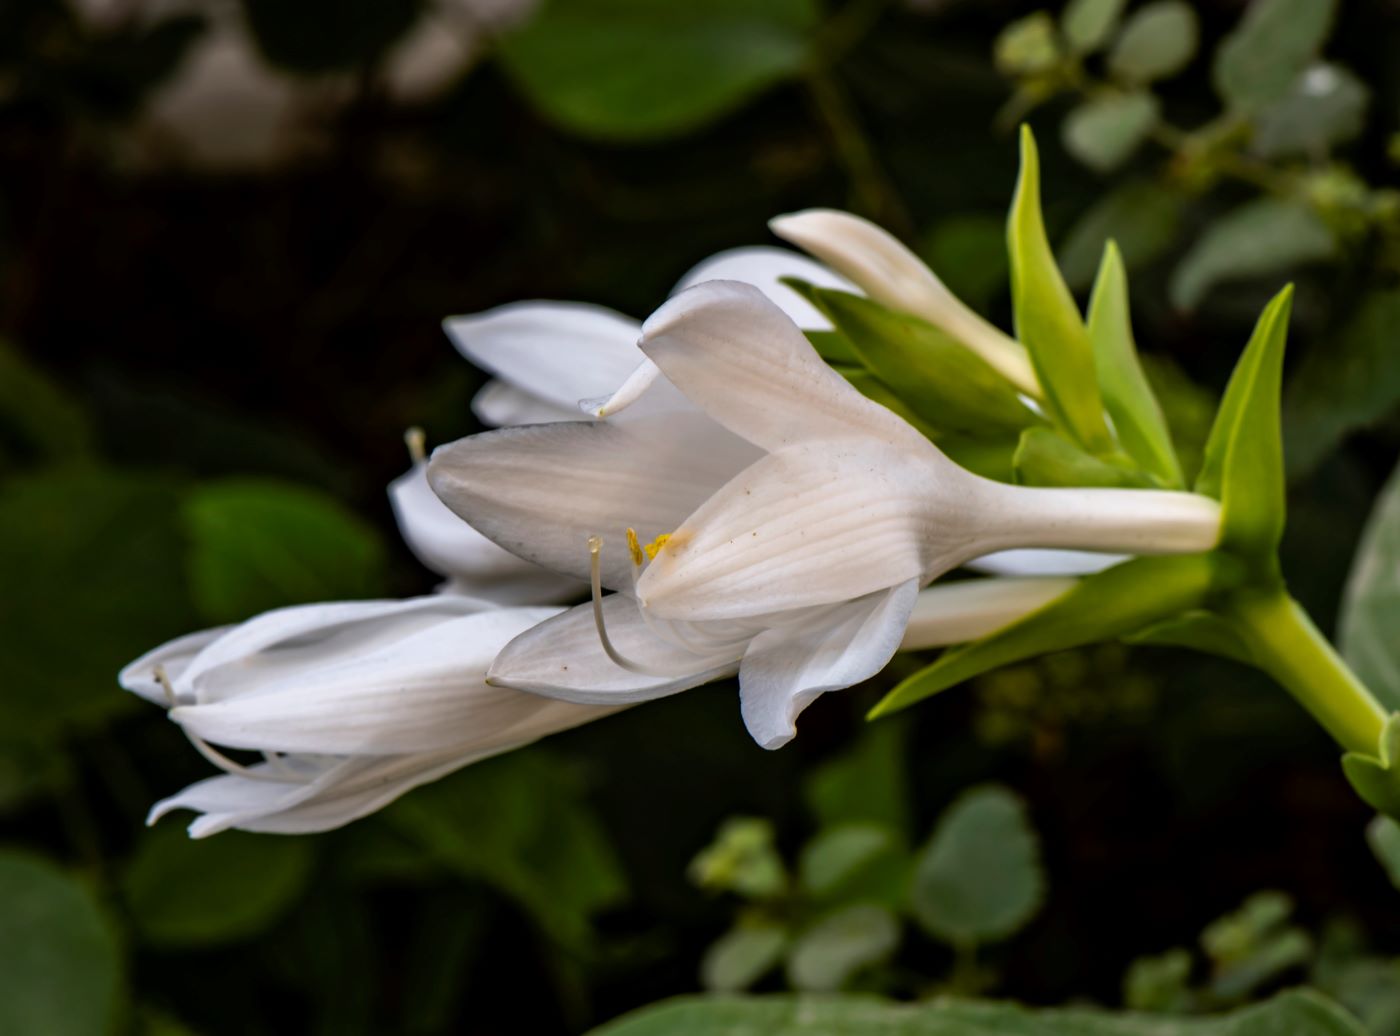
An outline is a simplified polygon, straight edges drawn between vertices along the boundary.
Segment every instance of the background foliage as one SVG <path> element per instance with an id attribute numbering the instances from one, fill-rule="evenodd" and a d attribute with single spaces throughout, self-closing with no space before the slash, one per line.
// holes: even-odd
<path id="1" fill-rule="evenodd" d="M 178 820 L 140 826 L 153 801 L 207 769 L 160 714 L 114 685 L 119 666 L 160 640 L 279 604 L 427 590 L 394 532 L 382 486 L 406 466 L 400 435 L 412 423 L 440 442 L 475 430 L 467 404 L 481 376 L 456 357 L 437 327 L 449 315 L 522 297 L 595 300 L 640 317 L 691 264 L 714 250 L 764 240 L 767 216 L 811 205 L 843 205 L 884 221 L 929 259 L 955 292 L 1008 328 L 1010 302 L 1003 239 L 1017 119 L 1037 128 L 1047 231 L 1082 302 L 1106 236 L 1117 239 L 1132 281 L 1136 333 L 1189 467 L 1254 316 L 1285 278 L 1297 281 L 1285 420 L 1292 481 L 1284 564 L 1293 590 L 1328 630 L 1371 503 L 1394 464 L 1400 357 L 1400 10 L 1387 1 L 555 0 L 529 11 L 484 3 L 6 3 L 0 6 L 0 1032 L 575 1032 L 678 993 L 754 989 L 985 993 L 1036 1004 L 1090 1001 L 1187 1014 L 1237 1005 L 1304 979 L 1345 1003 L 1377 1033 L 1400 1032 L 1400 901 L 1362 834 L 1370 815 L 1341 780 L 1334 751 L 1303 713 L 1261 677 L 1217 659 L 1105 644 L 978 677 L 971 685 L 866 729 L 862 713 L 920 661 L 900 658 L 874 686 L 825 697 L 803 717 L 801 739 L 765 754 L 739 724 L 727 684 L 633 710 L 545 745 L 468 769 L 342 831 L 310 839 L 224 834 L 206 843 L 184 839 Z M 1396 486 L 1368 535 L 1343 641 L 1379 693 L 1398 704 Z M 880 1015 L 892 1032 L 971 1032 L 1012 1014 Z M 734 1008 L 727 1031 L 770 1031 L 783 1006 Z M 1352 1032 L 1320 1007 L 1303 1032 Z M 1396 859 L 1391 828 L 1372 826 L 1370 844 Z"/>

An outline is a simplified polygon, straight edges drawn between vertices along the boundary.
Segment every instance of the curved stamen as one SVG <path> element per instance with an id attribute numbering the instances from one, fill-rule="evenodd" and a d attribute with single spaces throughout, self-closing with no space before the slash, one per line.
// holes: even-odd
<path id="1" fill-rule="evenodd" d="M 661 640 L 706 661 L 718 662 L 730 660 L 719 657 L 719 653 L 738 647 L 747 640 L 750 636 L 721 641 L 717 646 L 709 650 L 699 647 L 679 629 L 677 623 L 654 618 L 636 593 L 638 581 L 643 571 L 644 555 L 654 559 L 656 553 L 669 537 L 664 535 L 645 547 L 640 546 L 636 533 L 632 528 L 627 528 L 628 547 L 632 562 L 631 585 L 640 615 L 650 631 Z"/>
<path id="2" fill-rule="evenodd" d="M 299 783 L 299 779 L 292 776 L 283 763 L 276 766 L 282 772 L 283 776 L 251 769 L 230 759 L 180 723 L 181 729 L 194 748 L 212 764 L 231 775 L 257 780 L 284 783 Z M 170 709 L 177 707 L 178 703 L 172 684 L 163 665 L 157 664 L 153 670 L 153 675 L 163 691 Z"/>

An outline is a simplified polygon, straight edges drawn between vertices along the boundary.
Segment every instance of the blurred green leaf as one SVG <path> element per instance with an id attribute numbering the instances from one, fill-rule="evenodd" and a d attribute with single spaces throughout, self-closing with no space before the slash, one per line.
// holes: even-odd
<path id="1" fill-rule="evenodd" d="M 91 453 L 91 429 L 80 405 L 39 369 L 30 364 L 22 354 L 4 342 L 0 342 L 0 469 L 37 462 L 52 462 L 85 458 Z"/>
<path id="2" fill-rule="evenodd" d="M 412 24 L 421 10 L 420 2 L 385 3 L 380 0 L 300 0 L 292 5 L 273 0 L 242 0 L 243 10 L 260 50 L 271 63 L 298 73 L 313 75 L 363 68 L 383 54 Z"/>
<path id="3" fill-rule="evenodd" d="M 1092 346 L 1080 312 L 1061 275 L 1049 245 L 1041 212 L 1039 162 L 1035 141 L 1028 126 L 1021 127 L 1021 167 L 1007 228 L 1017 338 L 1027 347 L 1044 391 L 1047 408 L 1086 449 L 1095 452 L 1112 449 L 1113 443 L 1105 422 L 1095 374 Z"/>
<path id="4" fill-rule="evenodd" d="M 1210 991 L 1217 998 L 1226 1002 L 1246 999 L 1264 985 L 1277 980 L 1286 972 L 1308 963 L 1313 955 L 1313 943 L 1307 933 L 1287 923 L 1293 909 L 1291 898 L 1281 892 L 1265 891 L 1250 896 L 1239 910 L 1214 922 L 1202 933 L 1201 942 L 1214 965 Z"/>
<path id="5" fill-rule="evenodd" d="M 376 596 L 384 590 L 384 554 L 382 542 L 374 529 L 329 496 L 307 488 L 268 480 L 232 479 L 203 484 L 191 492 L 181 513 L 191 544 L 188 562 L 193 596 L 207 621 L 215 623 L 240 620 L 268 609 L 307 602 Z"/>
<path id="6" fill-rule="evenodd" d="M 195 626 L 183 579 L 176 515 L 180 499 L 177 485 L 162 479 L 101 470 L 86 470 L 17 477 L 0 486 L 0 572 L 4 572 L 4 593 L 0 595 L 0 655 L 6 662 L 6 690 L 0 697 L 0 729 L 23 731 L 29 741 L 43 741 L 67 725 L 90 726 L 137 702 L 115 684 L 117 669 L 153 646 Z"/>
<path id="7" fill-rule="evenodd" d="M 1118 437 L 1125 450 L 1168 488 L 1183 487 L 1183 478 L 1164 415 L 1139 360 L 1132 332 L 1126 273 L 1116 245 L 1110 240 L 1106 247 L 1089 306 L 1088 330 L 1093 345 L 1099 383 Z"/>
<path id="8" fill-rule="evenodd" d="M 146 832 L 124 874 L 121 888 L 138 933 L 149 944 L 165 948 L 207 946 L 244 940 L 265 931 L 296 902 L 311 875 L 312 843 L 306 839 L 231 831 L 210 839 L 192 840 L 180 825 L 163 824 Z"/>
<path id="9" fill-rule="evenodd" d="M 919 253 L 944 282 L 951 292 L 975 310 L 985 313 L 996 295 L 1005 288 L 1009 272 L 1005 243 L 1005 220 L 1000 217 L 981 214 L 949 216 L 935 225 L 923 239 Z"/>
<path id="10" fill-rule="evenodd" d="M 1153 180 L 1130 180 L 1106 195 L 1096 203 L 1074 224 L 1061 245 L 1059 259 L 1067 283 L 1076 290 L 1089 287 L 1093 280 L 1107 242 L 1112 239 L 1121 251 L 1125 266 L 1131 271 L 1145 267 L 1169 249 L 1180 235 L 1184 203 L 1180 196 Z"/>
<path id="11" fill-rule="evenodd" d="M 783 927 L 770 923 L 748 924 L 741 923 L 714 942 L 706 951 L 701 964 L 701 983 L 706 990 L 717 993 L 731 993 L 746 990 L 781 962 L 789 941 L 788 934 Z"/>
<path id="12" fill-rule="evenodd" d="M 114 929 L 90 890 L 43 859 L 9 851 L 0 853 L 0 1032 L 22 1036 L 95 1036 L 113 1031 L 122 982 L 120 949 Z"/>
<path id="13" fill-rule="evenodd" d="M 1277 294 L 1263 311 L 1229 381 L 1207 444 L 1194 491 L 1220 499 L 1222 507 L 1220 544 L 1273 569 L 1285 522 L 1286 508 L 1280 409 L 1282 371 L 1293 292 L 1291 286 Z"/>
<path id="14" fill-rule="evenodd" d="M 775 844 L 775 837 L 771 823 L 763 818 L 736 817 L 724 822 L 713 843 L 697 854 L 690 866 L 690 879 L 700 887 L 717 891 L 731 891 L 748 898 L 767 899 L 781 895 L 787 889 L 787 874 Z"/>
<path id="15" fill-rule="evenodd" d="M 1120 22 L 1127 0 L 1070 0 L 1063 10 L 1060 20 L 1061 32 L 1073 54 L 1086 55 L 1094 52 L 1107 43 Z"/>
<path id="16" fill-rule="evenodd" d="M 950 649 L 930 665 L 900 682 L 870 712 L 871 719 L 897 711 L 982 673 L 1038 655 L 1132 634 L 1179 613 L 1200 607 L 1216 580 L 1218 561 L 1206 554 L 1174 557 L 1140 557 L 1086 577 L 1056 601 L 1016 623 L 981 640 Z"/>
<path id="17" fill-rule="evenodd" d="M 1368 826 L 1366 832 L 1366 839 L 1376 858 L 1385 871 L 1392 884 L 1400 890 L 1400 823 L 1386 816 L 1376 816 Z"/>
<path id="18" fill-rule="evenodd" d="M 1023 403 L 1015 387 L 972 350 L 920 318 L 890 310 L 864 297 L 834 290 L 815 288 L 809 294 L 851 345 L 867 369 L 928 424 L 945 431 L 993 436 L 1040 423 L 1041 419 Z"/>
<path id="19" fill-rule="evenodd" d="M 1188 950 L 1176 948 L 1160 955 L 1140 958 L 1133 961 L 1125 976 L 1123 997 L 1125 1006 L 1130 1010 L 1169 1013 L 1185 1013 L 1190 1004 L 1189 982 L 1193 961 Z"/>
<path id="20" fill-rule="evenodd" d="M 909 730 L 907 723 L 895 720 L 861 728 L 855 742 L 842 753 L 820 764 L 807 775 L 803 791 L 807 807 L 821 826 L 834 827 L 850 823 L 869 822 L 899 833 L 906 840 L 909 835 L 912 808 L 907 772 L 907 745 Z"/>
<path id="21" fill-rule="evenodd" d="M 829 913 L 800 934 L 789 949 L 786 971 L 789 983 L 795 989 L 806 992 L 833 992 L 842 988 L 860 972 L 889 958 L 898 947 L 901 931 L 898 919 L 886 908 L 871 904 L 854 904 Z"/>
<path id="22" fill-rule="evenodd" d="M 535 748 L 474 764 L 457 774 L 423 787 L 391 806 L 383 816 L 433 860 L 464 879 L 486 882 L 514 900 L 541 928 L 566 945 L 579 946 L 591 936 L 591 919 L 599 912 L 620 902 L 627 896 L 627 881 L 607 837 L 582 795 L 577 779 L 554 756 Z"/>
<path id="23" fill-rule="evenodd" d="M 1081 103 L 1067 115 L 1062 125 L 1062 140 L 1066 150 L 1090 168 L 1100 172 L 1110 172 L 1128 160 L 1148 137 L 1159 115 L 1159 105 L 1153 94 L 1140 92 L 1102 94 Z"/>
<path id="24" fill-rule="evenodd" d="M 998 70 L 1007 76 L 1032 76 L 1052 70 L 1060 59 L 1054 18 L 1047 11 L 1036 11 L 1005 26 L 996 37 L 993 47 L 994 60 Z"/>
<path id="25" fill-rule="evenodd" d="M 692 130 L 728 112 L 772 84 L 797 75 L 808 57 L 808 36 L 819 18 L 814 0 L 714 0 L 703 5 L 636 0 L 554 0 L 500 42 L 500 56 L 512 76 L 540 111 L 569 130 L 595 138 L 633 140 L 670 136 Z"/>
<path id="26" fill-rule="evenodd" d="M 1173 304 L 1182 309 L 1194 309 L 1213 287 L 1228 280 L 1275 276 L 1305 263 L 1332 258 L 1337 246 L 1332 232 L 1309 207 L 1291 200 L 1266 197 L 1245 203 L 1214 222 L 1180 261 L 1170 280 L 1169 290 Z"/>
<path id="27" fill-rule="evenodd" d="M 1285 398 L 1286 459 L 1291 476 L 1307 473 L 1332 452 L 1348 434 L 1389 416 L 1400 402 L 1400 348 L 1396 348 L 1396 329 L 1400 327 L 1400 289 L 1367 294 L 1327 348 L 1317 348 L 1306 353 L 1290 380 Z"/>
<path id="28" fill-rule="evenodd" d="M 1342 1008 L 1312 990 L 1281 993 L 1270 1001 L 1214 1018 L 1164 1018 L 1158 1015 L 1121 1014 L 1093 1009 L 1031 1009 L 1012 1004 L 951 1000 L 916 1004 L 894 1003 L 867 996 L 727 998 L 715 997 L 676 999 L 640 1009 L 594 1031 L 594 1036 L 819 1036 L 989 1036 L 1269 1036 L 1366 1036 L 1365 1030 Z"/>
<path id="29" fill-rule="evenodd" d="M 805 892 L 816 898 L 827 898 L 840 893 L 875 864 L 898 853 L 901 839 L 897 833 L 883 826 L 869 823 L 849 823 L 823 830 L 803 846 L 798 865 L 799 883 Z"/>
<path id="30" fill-rule="evenodd" d="M 1027 817 L 1024 804 L 1012 791 L 999 785 L 985 785 L 964 792 L 940 818 L 931 839 L 917 860 L 910 901 L 917 921 L 934 936 L 954 946 L 970 946 L 1003 940 L 1025 926 L 1040 908 L 1045 894 L 1038 838 Z"/>
<path id="31" fill-rule="evenodd" d="M 1116 78 L 1131 84 L 1143 84 L 1172 76 L 1184 69 L 1194 56 L 1199 42 L 1199 24 L 1194 8 L 1183 0 L 1154 0 L 1135 11 L 1129 18 L 1109 54 L 1107 67 Z"/>
<path id="32" fill-rule="evenodd" d="M 1297 155 L 1320 156 L 1335 146 L 1360 135 L 1364 128 L 1369 91 L 1365 84 L 1347 69 L 1339 65 L 1319 63 L 1303 70 L 1287 93 L 1257 112 L 1251 146 L 1253 151 L 1267 158 L 1277 158 Z"/>
<path id="33" fill-rule="evenodd" d="M 1253 111 L 1285 95 L 1308 65 L 1313 61 L 1329 34 L 1334 11 L 1334 0 L 1252 0 L 1238 25 L 1217 48 L 1213 66 L 1213 82 L 1219 95 L 1231 109 Z"/>
<path id="34" fill-rule="evenodd" d="M 1033 486 L 1129 487 L 1148 488 L 1156 485 L 1153 479 L 1133 466 L 1126 457 L 1121 457 L 1114 463 L 1086 452 L 1055 431 L 1045 428 L 1031 428 L 1022 433 L 1013 461 L 1015 480 L 1021 484 Z"/>
<path id="35" fill-rule="evenodd" d="M 1388 710 L 1400 710 L 1400 596 L 1400 468 L 1397 468 L 1382 491 L 1367 523 L 1349 576 L 1339 623 L 1339 647 L 1349 665 Z"/>

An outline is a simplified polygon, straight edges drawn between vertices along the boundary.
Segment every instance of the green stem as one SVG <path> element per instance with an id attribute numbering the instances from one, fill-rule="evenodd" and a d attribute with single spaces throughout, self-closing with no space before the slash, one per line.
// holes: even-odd
<path id="1" fill-rule="evenodd" d="M 1282 589 L 1264 594 L 1241 594 L 1229 607 L 1235 619 L 1242 624 L 1261 666 L 1283 685 L 1344 748 L 1374 756 L 1388 715 L 1313 623 L 1301 606 Z"/>

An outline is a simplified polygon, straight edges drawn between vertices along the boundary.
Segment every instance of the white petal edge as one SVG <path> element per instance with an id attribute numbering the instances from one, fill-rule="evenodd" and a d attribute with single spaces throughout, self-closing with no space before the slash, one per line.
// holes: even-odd
<path id="1" fill-rule="evenodd" d="M 966 563 L 966 568 L 986 574 L 1004 576 L 1050 576 L 1061 575 L 1070 576 L 1094 574 L 1127 560 L 1130 555 L 1098 553 L 1087 551 L 1024 548 L 1002 551 L 976 558 Z"/>
<path id="2" fill-rule="evenodd" d="M 830 321 L 809 302 L 781 281 L 782 277 L 799 279 L 820 287 L 860 293 L 860 289 L 849 280 L 826 266 L 796 252 L 769 246 L 746 246 L 723 251 L 703 260 L 683 276 L 672 291 L 673 296 L 697 284 L 715 280 L 736 281 L 751 284 L 759 289 L 784 311 L 794 323 L 804 330 L 830 330 Z"/>

